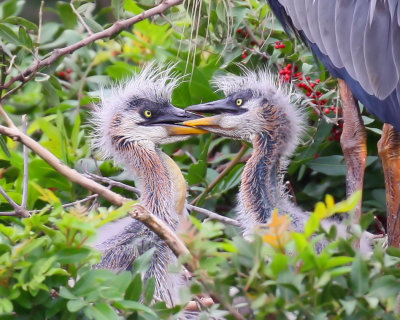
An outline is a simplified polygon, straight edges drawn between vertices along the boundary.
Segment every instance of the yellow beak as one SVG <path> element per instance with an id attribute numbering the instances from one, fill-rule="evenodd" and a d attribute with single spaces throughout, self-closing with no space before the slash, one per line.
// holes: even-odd
<path id="1" fill-rule="evenodd" d="M 210 116 L 212 117 L 207 117 L 191 120 L 190 120 L 183 122 L 184 125 L 192 127 L 201 126 L 219 126 L 220 116 Z"/>
<path id="2" fill-rule="evenodd" d="M 188 126 L 170 125 L 165 126 L 165 127 L 167 131 L 170 136 L 181 135 L 197 135 L 207 133 L 209 132 L 202 129 L 201 129 Z"/>

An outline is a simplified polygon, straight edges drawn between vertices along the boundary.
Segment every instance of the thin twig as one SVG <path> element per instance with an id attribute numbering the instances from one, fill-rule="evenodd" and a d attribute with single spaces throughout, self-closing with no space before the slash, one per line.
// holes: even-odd
<path id="1" fill-rule="evenodd" d="M 66 47 L 53 50 L 51 54 L 46 58 L 36 63 L 34 63 L 23 72 L 12 78 L 5 84 L 1 87 L 4 89 L 8 88 L 17 81 L 23 81 L 29 75 L 46 66 L 50 65 L 63 56 L 71 53 L 100 39 L 110 37 L 134 24 L 152 16 L 157 15 L 164 12 L 171 7 L 179 4 L 183 2 L 183 0 L 165 0 L 158 5 L 135 16 L 125 20 L 117 21 L 110 27 L 105 30 L 93 34 L 80 41 Z"/>
<path id="2" fill-rule="evenodd" d="M 240 227 L 240 226 L 239 222 L 235 220 L 218 214 L 203 208 L 187 204 L 187 209 L 190 211 L 195 211 L 201 214 L 203 214 L 207 216 L 212 219 L 219 221 L 223 223 L 228 224 L 235 226 Z"/>
<path id="3" fill-rule="evenodd" d="M 103 177 L 89 172 L 87 172 L 83 175 L 89 178 L 98 182 L 104 183 L 109 185 L 110 186 L 114 187 L 119 187 L 126 190 L 131 191 L 135 193 L 140 196 L 140 190 L 137 188 L 114 180 L 107 177 Z"/>
<path id="4" fill-rule="evenodd" d="M 187 203 L 186 207 L 190 212 L 195 211 L 201 214 L 205 215 L 214 220 L 216 220 L 226 224 L 229 224 L 235 226 L 240 226 L 240 224 L 235 220 L 221 215 L 206 209 L 192 205 L 188 204 Z M 141 194 L 139 189 L 123 183 L 114 180 L 107 177 L 103 177 L 92 173 L 87 172 L 83 175 L 95 181 L 107 184 L 111 186 L 119 187 L 126 190 L 131 191 L 139 195 Z"/>
<path id="5" fill-rule="evenodd" d="M 71 0 L 70 5 L 72 9 L 72 10 L 77 17 L 79 21 L 86 30 L 87 31 L 89 35 L 93 35 L 93 33 L 92 31 L 86 23 L 82 17 L 78 12 L 74 6 L 74 4 L 73 6 L 74 0 Z"/>
<path id="6" fill-rule="evenodd" d="M 6 200 L 14 209 L 19 207 L 19 205 L 8 195 L 4 189 L 0 186 L 0 193 Z"/>
<path id="7" fill-rule="evenodd" d="M 240 160 L 245 152 L 247 151 L 248 147 L 245 143 L 242 143 L 242 146 L 235 158 L 231 160 L 224 170 L 219 174 L 213 182 L 212 181 L 208 187 L 190 203 L 192 205 L 197 204 L 202 197 L 213 189 L 229 172 Z"/>
<path id="8" fill-rule="evenodd" d="M 81 203 L 86 202 L 93 199 L 97 199 L 99 195 L 98 194 L 94 194 L 92 195 L 91 195 L 83 199 L 78 200 L 70 203 L 64 204 L 62 206 L 63 208 L 67 208 L 73 206 L 74 206 Z"/>
<path id="9" fill-rule="evenodd" d="M 0 125 L 0 133 L 19 141 L 25 145 L 37 154 L 49 164 L 57 171 L 68 178 L 72 182 L 79 184 L 86 189 L 99 194 L 104 198 L 114 204 L 120 206 L 129 199 L 125 198 L 118 194 L 113 192 L 107 188 L 82 175 L 74 169 L 72 169 L 63 163 L 53 154 L 34 140 L 20 131 L 16 126 L 10 128 Z"/>
<path id="10" fill-rule="evenodd" d="M 21 206 L 26 209 L 27 209 L 28 194 L 29 172 L 29 156 L 28 149 L 24 144 L 23 147 L 23 186 L 22 199 Z M 26 115 L 22 115 L 22 131 L 25 135 L 27 132 L 27 128 Z"/>
<path id="11" fill-rule="evenodd" d="M 0 185 L 0 193 L 14 209 L 14 212 L 3 212 L 0 215 L 14 216 L 29 217 L 30 215 L 28 211 L 24 208 L 16 203 L 5 191 Z"/>

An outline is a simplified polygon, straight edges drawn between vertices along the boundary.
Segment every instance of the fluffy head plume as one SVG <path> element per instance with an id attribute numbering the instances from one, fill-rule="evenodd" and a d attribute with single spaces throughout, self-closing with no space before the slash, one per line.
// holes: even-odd
<path id="1" fill-rule="evenodd" d="M 159 103 L 170 102 L 173 91 L 181 78 L 172 72 L 175 65 L 171 64 L 164 66 L 153 62 L 147 65 L 138 73 L 126 80 L 111 86 L 110 88 L 102 88 L 100 92 L 100 97 L 101 101 L 92 112 L 91 124 L 94 129 L 92 133 L 92 147 L 104 158 L 110 158 L 115 156 L 114 148 L 112 143 L 111 134 L 111 130 L 115 124 L 114 119 L 117 114 L 126 114 L 126 110 L 129 105 L 129 102 L 135 99 L 145 99 Z"/>
<path id="2" fill-rule="evenodd" d="M 306 110 L 299 106 L 301 103 L 301 96 L 297 93 L 287 84 L 280 81 L 278 77 L 272 74 L 265 68 L 252 71 L 242 66 L 241 67 L 243 74 L 239 76 L 230 74 L 231 75 L 216 76 L 211 83 L 220 91 L 224 92 L 226 97 L 238 91 L 249 90 L 253 93 L 253 96 L 265 99 L 272 105 L 282 109 L 288 120 L 290 125 L 287 129 L 290 131 L 290 141 L 287 142 L 285 150 L 282 150 L 283 154 L 287 156 L 291 155 L 298 145 L 306 127 Z"/>

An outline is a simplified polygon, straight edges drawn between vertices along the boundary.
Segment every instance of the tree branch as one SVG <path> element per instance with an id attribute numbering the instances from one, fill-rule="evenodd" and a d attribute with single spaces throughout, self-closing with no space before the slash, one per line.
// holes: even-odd
<path id="1" fill-rule="evenodd" d="M 27 209 L 28 194 L 29 174 L 29 158 L 28 149 L 25 144 L 23 147 L 23 186 L 22 199 L 21 206 L 25 209 Z M 26 115 L 22 115 L 22 130 L 25 135 L 27 131 Z"/>
<path id="2" fill-rule="evenodd" d="M 152 16 L 163 13 L 164 12 L 171 7 L 179 4 L 183 2 L 183 0 L 165 0 L 158 5 L 135 16 L 125 20 L 115 22 L 112 26 L 103 31 L 92 34 L 80 41 L 66 47 L 53 50 L 51 54 L 46 58 L 37 62 L 35 62 L 23 72 L 16 76 L 11 78 L 7 83 L 2 86 L 3 89 L 7 89 L 14 83 L 17 81 L 21 81 L 25 82 L 26 77 L 34 73 L 43 67 L 51 65 L 53 63 L 62 56 L 72 53 L 80 48 L 92 43 L 97 40 L 109 37 L 129 27 L 134 24 Z"/>
<path id="3" fill-rule="evenodd" d="M 247 151 L 248 147 L 245 143 L 242 143 L 242 146 L 235 158 L 231 160 L 224 170 L 220 173 L 210 185 L 200 194 L 190 203 L 192 205 L 197 204 L 202 197 L 213 189 L 229 172 L 240 160 L 245 152 Z"/>
<path id="4" fill-rule="evenodd" d="M 79 184 L 86 189 L 98 194 L 115 205 L 120 206 L 129 199 L 122 196 L 97 183 L 92 180 L 85 177 L 75 170 L 70 168 L 62 162 L 53 154 L 34 140 L 20 131 L 16 126 L 10 128 L 0 125 L 0 133 L 19 141 L 25 145 L 37 154 L 53 167 L 57 171 L 68 178 L 72 182 Z"/>
<path id="5" fill-rule="evenodd" d="M 192 205 L 188 204 L 187 203 L 186 207 L 190 212 L 195 211 L 201 214 L 205 215 L 210 218 L 221 222 L 225 224 L 228 224 L 239 227 L 241 225 L 236 220 L 226 217 L 206 209 Z M 107 177 L 103 177 L 92 173 L 87 172 L 83 175 L 95 181 L 107 184 L 112 187 L 114 186 L 122 188 L 126 190 L 131 191 L 140 196 L 140 191 L 139 189 L 123 183 L 114 180 Z"/>

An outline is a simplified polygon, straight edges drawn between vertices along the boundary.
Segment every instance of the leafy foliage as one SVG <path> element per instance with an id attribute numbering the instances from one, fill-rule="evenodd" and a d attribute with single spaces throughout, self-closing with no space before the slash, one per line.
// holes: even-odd
<path id="1" fill-rule="evenodd" d="M 340 109 L 335 81 L 304 47 L 295 39 L 289 39 L 273 18 L 265 1 L 205 1 L 191 1 L 172 8 L 160 16 L 145 20 L 107 39 L 102 39 L 62 57 L 34 73 L 24 83 L 16 82 L 1 92 L 1 104 L 18 126 L 22 114 L 28 114 L 28 134 L 69 166 L 79 171 L 100 174 L 133 186 L 132 178 L 108 161 L 99 161 L 90 151 L 88 113 L 96 101 L 99 88 L 127 78 L 151 60 L 176 63 L 176 70 L 187 79 L 174 91 L 173 104 L 182 107 L 219 98 L 209 83 L 213 76 L 222 72 L 240 73 L 239 62 L 250 68 L 266 67 L 281 74 L 282 81 L 290 81 L 308 96 L 306 111 L 310 119 L 303 144 L 294 155 L 288 174 L 300 206 L 310 209 L 328 193 L 339 199 L 344 198 L 345 166 L 338 141 L 341 129 Z M 335 228 L 325 231 L 319 229 L 320 218 L 329 212 L 340 211 L 328 198 L 325 204 L 318 204 L 304 234 L 295 234 L 285 230 L 285 218 L 275 220 L 276 234 L 263 233 L 250 243 L 240 238 L 236 229 L 216 223 L 200 222 L 200 213 L 193 221 L 197 229 L 187 239 L 191 251 L 198 260 L 197 280 L 185 295 L 185 302 L 201 292 L 214 293 L 222 304 L 210 307 L 210 315 L 228 314 L 227 307 L 239 301 L 250 301 L 252 317 L 261 319 L 267 316 L 325 319 L 330 318 L 394 318 L 395 296 L 400 289 L 397 266 L 400 255 L 397 249 L 391 248 L 386 252 L 377 248 L 371 257 L 363 258 L 351 248 L 352 239 L 334 241 L 318 256 L 313 247 L 320 237 L 309 238 L 316 230 L 330 239 L 334 239 Z M 63 176 L 38 156 L 30 152 L 29 161 L 28 210 L 39 210 L 30 218 L 0 217 L 0 313 L 7 317 L 30 318 L 34 313 L 50 319 L 113 319 L 119 316 L 131 319 L 165 319 L 181 312 L 183 305 L 168 310 L 163 303 L 151 303 L 155 282 L 142 283 L 142 274 L 146 264 L 146 254 L 138 261 L 134 272 L 115 275 L 105 270 L 91 270 L 89 266 L 97 262 L 100 256 L 90 245 L 97 227 L 126 213 L 126 207 L 115 210 L 103 199 L 90 200 L 66 212 L 60 205 L 86 198 L 90 193 Z M 3 85 L 38 61 L 48 58 L 55 50 L 88 38 L 89 34 L 105 30 L 113 21 L 138 15 L 154 5 L 153 1 L 113 0 L 110 7 L 95 5 L 93 1 L 79 0 L 72 2 L 85 27 L 67 2 L 47 0 L 40 14 L 40 3 L 20 0 L 7 0 L 0 3 L 0 65 Z M 241 142 L 205 135 L 179 144 L 163 146 L 163 150 L 173 157 L 183 171 L 190 188 L 189 201 L 201 195 L 198 204 L 211 210 L 232 215 L 243 165 L 240 161 L 218 179 L 221 172 L 242 147 Z M 368 165 L 364 193 L 364 209 L 380 214 L 385 211 L 382 171 L 376 148 L 380 124 L 363 112 L 364 120 L 368 128 Z M 23 157 L 21 143 L 0 135 L 0 185 L 15 202 L 21 203 L 23 184 Z M 0 211 L 9 211 L 14 208 L 0 195 Z M 287 237 L 276 246 L 270 246 L 272 239 L 281 239 L 281 231 Z M 133 199 L 131 192 L 115 187 L 115 191 Z M 252 146 L 245 146 L 244 158 L 250 154 Z M 360 226 L 352 226 L 355 234 L 360 234 Z"/>

